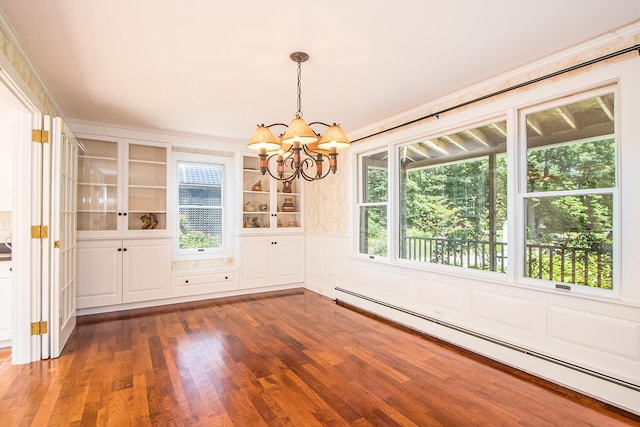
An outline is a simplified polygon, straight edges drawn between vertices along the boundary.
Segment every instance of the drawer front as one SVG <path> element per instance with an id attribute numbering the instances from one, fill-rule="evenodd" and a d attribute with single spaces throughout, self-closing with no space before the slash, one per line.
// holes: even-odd
<path id="1" fill-rule="evenodd" d="M 235 271 L 224 271 L 226 272 L 203 273 L 193 274 L 181 273 L 174 276 L 172 296 L 185 296 L 220 292 L 238 289 L 238 284 Z"/>

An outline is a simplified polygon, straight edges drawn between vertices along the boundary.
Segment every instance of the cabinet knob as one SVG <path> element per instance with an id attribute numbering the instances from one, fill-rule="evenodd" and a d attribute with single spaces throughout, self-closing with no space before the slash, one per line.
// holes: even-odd
<path id="1" fill-rule="evenodd" d="M 127 248 L 123 248 L 123 251 L 127 251 Z"/>
<path id="2" fill-rule="evenodd" d="M 189 280 L 185 280 L 185 284 L 188 284 L 189 282 Z"/>
<path id="3" fill-rule="evenodd" d="M 228 278 L 228 276 L 223 277 L 225 278 L 226 281 Z"/>
<path id="4" fill-rule="evenodd" d="M 122 213 L 120 212 L 119 211 L 117 215 L 119 216 L 122 216 Z"/>
<path id="5" fill-rule="evenodd" d="M 122 251 L 122 248 L 118 248 L 117 251 Z"/>
<path id="6" fill-rule="evenodd" d="M 125 216 L 127 216 L 127 213 L 125 212 L 122 214 Z"/>

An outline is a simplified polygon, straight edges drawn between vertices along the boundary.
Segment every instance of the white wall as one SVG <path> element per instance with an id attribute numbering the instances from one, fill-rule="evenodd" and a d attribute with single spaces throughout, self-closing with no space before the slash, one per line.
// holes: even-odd
<path id="1" fill-rule="evenodd" d="M 306 241 L 306 288 L 339 299 L 500 361 L 640 414 L 640 334 L 640 221 L 640 199 L 637 195 L 640 158 L 640 57 L 631 53 L 624 60 L 594 67 L 576 75 L 567 75 L 526 90 L 516 92 L 410 128 L 369 139 L 351 150 L 349 210 L 354 213 L 356 155 L 384 145 L 394 151 L 395 144 L 411 140 L 425 133 L 435 133 L 477 119 L 502 115 L 513 117 L 519 108 L 611 83 L 619 84 L 620 110 L 615 112 L 619 119 L 620 175 L 621 205 L 620 212 L 621 248 L 616 255 L 620 261 L 618 294 L 610 297 L 578 295 L 528 284 L 513 275 L 491 273 L 480 276 L 464 269 L 444 266 L 417 266 L 369 259 L 359 255 L 356 247 L 357 225 L 353 220 L 349 236 L 317 234 L 308 235 Z M 544 360 L 543 356 L 581 367 L 614 379 L 610 381 Z M 541 357 L 493 343 L 474 334 L 480 335 L 535 353 Z M 636 389 L 616 384 L 616 380 L 636 385 Z M 418 317 L 390 307 L 416 312 Z"/>

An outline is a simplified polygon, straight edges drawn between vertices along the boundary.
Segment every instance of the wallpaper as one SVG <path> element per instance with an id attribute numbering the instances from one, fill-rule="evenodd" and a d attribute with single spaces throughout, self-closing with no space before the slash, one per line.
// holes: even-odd
<path id="1" fill-rule="evenodd" d="M 348 153 L 341 150 L 338 155 L 338 170 L 335 175 L 331 174 L 322 180 L 315 182 L 305 182 L 304 193 L 304 226 L 305 232 L 317 234 L 324 234 L 338 236 L 347 236 L 349 229 L 349 204 L 348 185 L 352 176 L 348 168 Z"/>
<path id="2" fill-rule="evenodd" d="M 18 74 L 26 86 L 33 92 L 41 109 L 40 113 L 58 117 L 60 115 L 55 106 L 55 104 L 47 94 L 46 90 L 34 73 L 29 65 L 29 62 L 24 59 L 19 50 L 12 42 L 10 38 L 5 33 L 4 29 L 0 28 L 0 52 L 6 57 Z"/>

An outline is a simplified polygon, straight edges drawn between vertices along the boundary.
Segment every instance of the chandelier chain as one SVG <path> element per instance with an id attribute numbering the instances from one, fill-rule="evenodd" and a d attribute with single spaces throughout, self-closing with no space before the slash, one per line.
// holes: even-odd
<path id="1" fill-rule="evenodd" d="M 297 61 L 297 109 L 296 116 L 298 117 L 302 117 L 301 102 L 301 63 Z"/>

